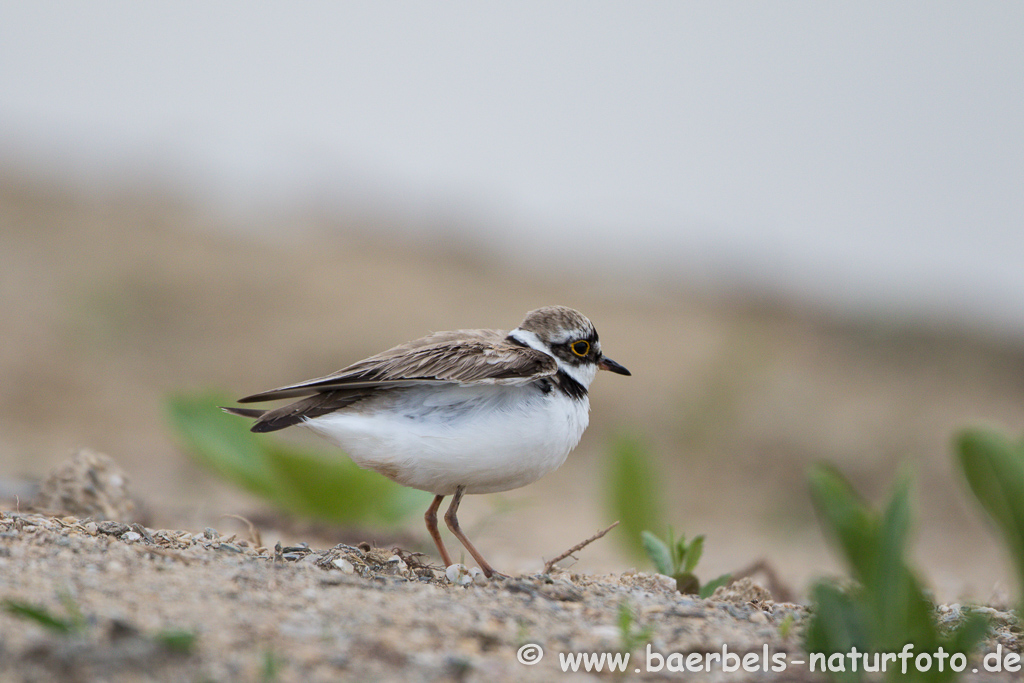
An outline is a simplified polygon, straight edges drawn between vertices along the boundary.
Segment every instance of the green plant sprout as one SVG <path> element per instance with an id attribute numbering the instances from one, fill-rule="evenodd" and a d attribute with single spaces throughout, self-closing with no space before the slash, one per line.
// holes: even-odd
<path id="1" fill-rule="evenodd" d="M 68 596 L 62 596 L 61 599 L 68 613 L 67 617 L 58 616 L 44 606 L 7 598 L 0 604 L 6 612 L 20 618 L 33 622 L 51 632 L 66 636 L 74 635 L 84 630 L 86 623 L 85 619 L 78 607 Z"/>
<path id="2" fill-rule="evenodd" d="M 861 680 L 866 665 L 876 671 L 879 654 L 899 652 L 910 643 L 916 653 L 930 653 L 969 654 L 986 633 L 988 620 L 979 613 L 970 613 L 955 629 L 944 631 L 937 626 L 934 604 L 926 597 L 923 585 L 907 565 L 905 558 L 910 522 L 910 478 L 904 475 L 897 480 L 888 503 L 880 514 L 871 509 L 856 493 L 838 471 L 826 465 L 817 465 L 811 469 L 809 479 L 812 499 L 822 526 L 849 567 L 852 585 L 842 587 L 833 582 L 821 581 L 812 587 L 812 616 L 805 633 L 805 647 L 808 653 L 832 657 L 845 656 L 855 647 L 865 658 L 860 667 L 844 667 L 846 671 L 832 674 L 846 680 Z M 890 680 L 943 681 L 953 680 L 956 674 L 950 666 L 932 666 L 925 672 L 912 665 L 904 675 L 898 666 L 892 665 L 885 670 Z"/>
<path id="3" fill-rule="evenodd" d="M 624 533 L 619 533 L 618 537 L 635 556 L 649 558 L 659 573 L 675 578 L 679 592 L 709 597 L 718 586 L 727 584 L 731 578 L 730 574 L 723 575 L 702 586 L 693 572 L 703 553 L 705 537 L 700 534 L 687 544 L 685 535 L 676 540 L 669 526 L 667 543 L 649 529 L 666 529 L 660 484 L 661 478 L 654 465 L 648 447 L 638 437 L 619 434 L 612 442 L 606 474 L 607 505 L 612 517 L 619 520 Z"/>
<path id="4" fill-rule="evenodd" d="M 265 683 L 273 683 L 279 680 L 279 676 L 283 663 L 282 659 L 272 650 L 265 650 L 263 658 L 263 665 L 261 671 L 261 680 Z"/>
<path id="5" fill-rule="evenodd" d="M 195 646 L 197 638 L 197 634 L 193 631 L 178 629 L 169 629 L 157 632 L 153 637 L 153 640 L 161 645 L 169 651 L 185 654 L 190 654 L 193 650 Z"/>
<path id="6" fill-rule="evenodd" d="M 86 635 L 90 623 L 70 594 L 63 592 L 58 596 L 68 616 L 59 616 L 45 606 L 13 599 L 5 599 L 0 604 L 3 610 L 14 616 L 34 623 L 53 634 L 68 638 Z M 194 632 L 181 629 L 168 629 L 152 634 L 151 640 L 168 651 L 187 655 L 192 652 L 196 637 Z"/>
<path id="7" fill-rule="evenodd" d="M 710 597 L 718 587 L 727 584 L 731 578 L 731 574 L 724 574 L 702 585 L 694 572 L 703 552 L 705 536 L 700 534 L 687 543 L 684 534 L 675 540 L 673 530 L 669 528 L 667 543 L 650 531 L 644 530 L 641 535 L 645 551 L 659 573 L 672 577 L 676 582 L 677 590 L 684 594 L 698 595 L 702 598 Z"/>
<path id="8" fill-rule="evenodd" d="M 779 634 L 783 641 L 788 641 L 793 632 L 794 626 L 796 620 L 793 613 L 788 613 L 779 624 L 778 629 Z"/>
<path id="9" fill-rule="evenodd" d="M 620 635 L 620 653 L 630 653 L 646 645 L 650 640 L 653 634 L 653 628 L 649 625 L 641 629 L 636 628 L 634 611 L 628 601 L 624 600 L 619 604 L 618 617 L 618 627 Z"/>
<path id="10" fill-rule="evenodd" d="M 270 437 L 251 433 L 245 420 L 224 413 L 217 406 L 230 403 L 231 399 L 219 393 L 174 396 L 166 402 L 169 421 L 179 439 L 196 461 L 237 485 L 294 514 L 340 523 L 371 521 L 394 523 L 427 504 L 429 494 L 397 485 L 379 474 L 361 469 L 344 454 L 296 447 Z"/>
<path id="11" fill-rule="evenodd" d="M 632 554 L 638 557 L 644 557 L 642 533 L 645 529 L 664 528 L 664 507 L 662 503 L 659 476 L 652 462 L 648 447 L 638 437 L 620 434 L 613 438 L 606 470 L 607 509 L 611 518 L 621 522 L 616 536 Z"/>
<path id="12" fill-rule="evenodd" d="M 954 447 L 959 465 L 969 487 L 978 502 L 998 528 L 1009 551 L 1017 572 L 1022 604 L 1024 606 L 1024 442 L 1014 442 L 1000 432 L 991 429 L 973 428 L 961 431 L 955 438 Z"/>

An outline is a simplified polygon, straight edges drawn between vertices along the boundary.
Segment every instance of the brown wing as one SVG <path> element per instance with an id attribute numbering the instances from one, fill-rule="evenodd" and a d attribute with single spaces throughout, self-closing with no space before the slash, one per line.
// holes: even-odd
<path id="1" fill-rule="evenodd" d="M 346 392 L 425 383 L 488 384 L 517 384 L 556 374 L 558 366 L 552 357 L 533 349 L 509 343 L 504 333 L 492 330 L 461 330 L 453 332 L 441 332 L 407 343 L 353 364 L 331 375 L 248 396 L 238 400 L 243 403 L 266 401 L 342 391 Z"/>

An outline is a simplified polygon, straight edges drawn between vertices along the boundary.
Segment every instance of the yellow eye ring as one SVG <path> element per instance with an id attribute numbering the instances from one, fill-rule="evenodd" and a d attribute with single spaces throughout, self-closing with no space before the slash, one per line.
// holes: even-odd
<path id="1" fill-rule="evenodd" d="M 579 357 L 584 357 L 590 352 L 590 345 L 588 341 L 584 340 L 580 340 L 573 343 L 570 348 L 575 355 Z"/>

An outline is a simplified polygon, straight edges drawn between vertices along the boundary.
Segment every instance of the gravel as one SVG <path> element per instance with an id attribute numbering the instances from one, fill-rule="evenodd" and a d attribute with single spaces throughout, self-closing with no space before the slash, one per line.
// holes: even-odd
<path id="1" fill-rule="evenodd" d="M 807 611 L 799 605 L 772 603 L 762 588 L 749 583 L 747 595 L 735 587 L 722 600 L 700 600 L 674 592 L 669 577 L 642 573 L 588 576 L 565 572 L 487 580 L 466 567 L 442 568 L 424 563 L 421 556 L 404 550 L 346 546 L 317 550 L 306 545 L 266 548 L 208 529 L 200 533 L 37 514 L 0 512 L 0 597 L 8 608 L 0 613 L 0 680 L 184 680 L 344 680 L 399 679 L 409 681 L 464 680 L 548 680 L 561 674 L 557 652 L 618 652 L 630 635 L 636 640 L 634 657 L 642 657 L 647 638 L 656 651 L 703 651 L 725 642 L 734 651 L 800 652 L 798 640 L 780 636 L 780 624 L 804 621 Z M 33 606 L 68 628 L 61 629 L 15 613 L 10 605 Z M 549 652 L 532 667 L 517 661 L 517 651 L 530 642 Z M 619 623 L 622 608 L 634 615 L 627 633 Z"/>
<path id="2" fill-rule="evenodd" d="M 647 671 L 647 653 L 721 653 L 784 653 L 788 661 L 803 659 L 799 635 L 809 616 L 805 606 L 775 602 L 767 590 L 747 577 L 717 591 L 711 600 L 678 594 L 670 577 L 637 572 L 587 576 L 564 571 L 486 580 L 476 568 L 432 566 L 421 555 L 396 548 L 340 545 L 320 550 L 305 544 L 265 548 L 209 528 L 197 533 L 116 522 L 0 510 L 0 681 L 331 681 L 348 680 L 461 681 L 548 681 L 567 675 L 591 677 L 597 673 L 562 674 L 560 654 L 631 651 L 629 680 L 678 680 L 679 672 Z M 1019 628 L 1010 614 L 990 609 L 994 627 L 987 648 L 1020 649 Z M 813 680 L 806 668 L 794 665 L 783 674 L 717 670 L 701 680 Z M 961 605 L 939 606 L 940 620 L 957 621 Z"/>

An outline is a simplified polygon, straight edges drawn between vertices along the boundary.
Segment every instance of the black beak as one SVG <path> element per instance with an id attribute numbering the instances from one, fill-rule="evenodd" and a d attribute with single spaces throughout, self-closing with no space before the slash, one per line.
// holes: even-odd
<path id="1" fill-rule="evenodd" d="M 607 370 L 620 375 L 631 376 L 631 374 L 629 370 L 620 364 L 606 357 L 602 357 L 598 363 L 598 367 L 603 370 Z"/>

